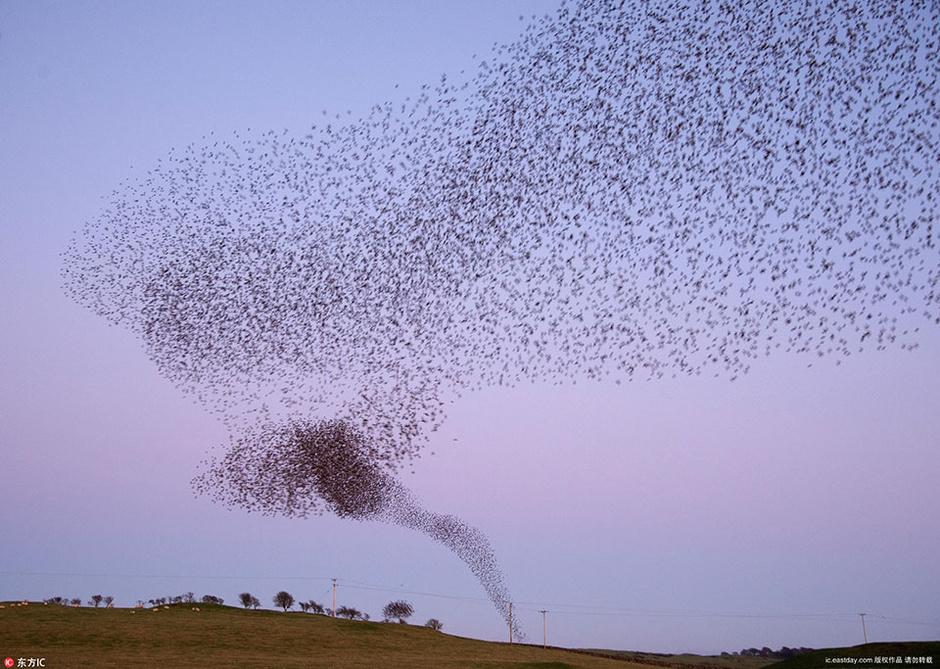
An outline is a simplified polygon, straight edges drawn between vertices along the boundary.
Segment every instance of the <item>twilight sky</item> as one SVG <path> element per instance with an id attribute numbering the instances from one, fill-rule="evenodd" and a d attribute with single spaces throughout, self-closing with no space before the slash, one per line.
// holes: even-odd
<path id="1" fill-rule="evenodd" d="M 188 484 L 207 448 L 225 441 L 223 426 L 157 374 L 137 340 L 72 303 L 60 289 L 59 255 L 78 226 L 98 213 L 104 196 L 175 148 L 211 132 L 271 128 L 302 132 L 323 111 L 361 113 L 378 101 L 403 99 L 442 74 L 471 68 L 473 58 L 521 31 L 520 15 L 553 11 L 555 3 L 533 1 L 472 3 L 5 3 L 0 6 L 0 470 L 0 599 L 114 594 L 120 604 L 188 591 L 218 594 L 230 602 L 247 589 L 267 603 L 277 589 L 325 602 L 333 575 L 341 580 L 339 601 L 378 616 L 383 603 L 399 595 L 415 603 L 417 623 L 436 616 L 455 634 L 502 640 L 505 628 L 472 575 L 449 551 L 403 528 L 323 517 L 301 521 L 256 517 L 193 498 Z M 405 481 L 428 508 L 457 514 L 490 535 L 531 640 L 540 639 L 540 609 L 549 609 L 550 642 L 569 646 L 710 652 L 753 646 L 846 645 L 862 642 L 857 612 L 868 611 L 872 640 L 940 636 L 940 582 L 936 577 L 940 411 L 940 331 L 924 329 L 919 350 L 859 354 L 837 365 L 781 355 L 761 360 L 740 380 L 690 378 L 616 385 L 531 386 L 483 391 L 462 399 Z"/>

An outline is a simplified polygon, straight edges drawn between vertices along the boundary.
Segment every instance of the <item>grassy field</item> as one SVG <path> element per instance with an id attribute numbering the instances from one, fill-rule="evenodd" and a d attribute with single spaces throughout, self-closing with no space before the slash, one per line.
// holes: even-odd
<path id="1" fill-rule="evenodd" d="M 448 669 L 452 668 L 509 669 L 649 669 L 649 665 L 592 656 L 564 650 L 486 642 L 452 636 L 421 627 L 369 622 L 354 622 L 300 613 L 257 611 L 199 604 L 199 613 L 190 605 L 161 606 L 156 613 L 150 609 L 118 609 L 70 608 L 33 602 L 27 606 L 6 605 L 0 612 L 0 658 L 46 657 L 46 669 L 70 667 L 159 667 L 166 669 L 197 667 L 233 667 L 290 668 L 295 667 Z"/>
<path id="2" fill-rule="evenodd" d="M 873 643 L 853 647 L 820 649 L 783 661 L 758 657 L 736 656 L 665 655 L 627 651 L 595 651 L 638 662 L 666 666 L 676 669 L 693 667 L 715 669 L 760 669 L 765 666 L 774 669 L 856 669 L 860 667 L 893 665 L 903 667 L 925 669 L 940 668 L 940 642 L 893 642 L 889 643 Z M 914 658 L 932 657 L 932 662 L 913 662 Z M 844 658 L 857 658 L 856 663 L 837 661 Z M 905 658 L 911 658 L 911 663 L 905 662 Z M 885 658 L 895 658 L 886 662 Z"/>
<path id="3" fill-rule="evenodd" d="M 833 669 L 839 667 L 897 666 L 910 668 L 929 669 L 940 666 L 940 640 L 931 642 L 905 642 L 871 643 L 853 647 L 843 648 L 821 649 L 789 659 L 774 666 L 774 669 Z M 842 658 L 856 658 L 857 664 L 839 662 Z M 912 660 L 922 657 L 932 657 L 932 663 Z M 911 663 L 905 662 L 906 658 L 911 658 Z M 890 658 L 891 662 L 884 662 L 885 658 Z"/>
<path id="4" fill-rule="evenodd" d="M 624 651 L 576 651 L 480 641 L 443 634 L 422 627 L 368 622 L 353 622 L 306 614 L 257 611 L 200 604 L 198 613 L 191 605 L 173 605 L 156 610 L 71 608 L 33 603 L 23 607 L 4 602 L 0 614 L 0 658 L 44 657 L 46 669 L 69 667 L 159 667 L 166 669 L 197 667 L 293 667 L 447 669 L 468 668 L 491 669 L 649 669 L 653 667 L 735 669 L 759 669 L 770 664 L 776 669 L 811 669 L 858 665 L 826 663 L 826 658 L 902 657 L 903 666 L 940 667 L 940 642 L 906 642 L 820 650 L 777 664 L 762 658 L 656 654 Z M 933 656 L 933 664 L 903 664 L 903 657 Z"/>

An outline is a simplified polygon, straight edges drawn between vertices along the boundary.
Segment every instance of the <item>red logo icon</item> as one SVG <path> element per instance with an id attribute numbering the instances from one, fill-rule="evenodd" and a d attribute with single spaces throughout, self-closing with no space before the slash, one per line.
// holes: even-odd
<path id="1" fill-rule="evenodd" d="M 14 659 L 11 657 L 6 657 L 4 661 L 4 666 L 8 669 L 13 667 L 14 665 Z"/>

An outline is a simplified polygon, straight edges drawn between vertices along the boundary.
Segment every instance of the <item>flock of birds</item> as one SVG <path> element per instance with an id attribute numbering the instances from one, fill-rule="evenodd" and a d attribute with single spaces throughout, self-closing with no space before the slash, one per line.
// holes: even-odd
<path id="1" fill-rule="evenodd" d="M 161 373 L 221 415 L 234 431 L 228 454 L 209 460 L 195 486 L 232 505 L 294 515 L 330 510 L 347 517 L 387 520 L 427 531 L 470 563 L 497 604 L 506 599 L 502 580 L 484 537 L 455 519 L 423 512 L 391 474 L 418 455 L 450 403 L 474 389 L 525 382 L 651 378 L 712 373 L 734 378 L 774 350 L 835 360 L 864 350 L 916 346 L 920 325 L 940 323 L 940 104 L 940 5 L 931 0 L 885 3 L 868 0 L 693 1 L 583 0 L 530 23 L 516 41 L 499 47 L 470 74 L 424 86 L 414 99 L 376 105 L 363 119 L 327 120 L 302 133 L 266 132 L 203 137 L 115 191 L 107 209 L 86 224 L 65 253 L 66 288 L 77 301 L 138 334 Z"/>
<path id="2" fill-rule="evenodd" d="M 292 517 L 305 517 L 324 505 L 338 517 L 386 522 L 422 532 L 448 548 L 464 562 L 478 579 L 499 613 L 512 626 L 514 638 L 525 638 L 517 620 L 512 619 L 509 605 L 510 597 L 493 550 L 484 534 L 453 515 L 430 512 L 421 507 L 410 492 L 383 466 L 372 457 L 371 438 L 343 420 L 299 420 L 255 425 L 242 432 L 223 456 L 193 480 L 195 491 L 213 497 L 222 504 Z"/>

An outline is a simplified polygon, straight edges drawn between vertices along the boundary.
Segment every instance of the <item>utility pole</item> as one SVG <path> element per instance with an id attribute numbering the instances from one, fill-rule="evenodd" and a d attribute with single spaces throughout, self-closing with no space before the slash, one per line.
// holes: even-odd
<path id="1" fill-rule="evenodd" d="M 508 618 L 509 622 L 509 644 L 511 645 L 513 641 L 512 632 L 512 603 L 510 600 L 509 605 L 509 614 Z"/>
<path id="2" fill-rule="evenodd" d="M 336 595 L 337 579 L 333 577 L 332 582 L 332 617 L 336 618 Z"/>
<path id="3" fill-rule="evenodd" d="M 540 610 L 540 613 L 542 613 L 543 619 L 543 648 L 547 648 L 547 621 L 546 616 L 547 610 Z"/>
<path id="4" fill-rule="evenodd" d="M 864 641 L 867 645 L 868 642 L 867 631 L 865 620 L 865 616 L 869 614 L 865 613 L 858 613 L 861 619 L 864 637 Z"/>

